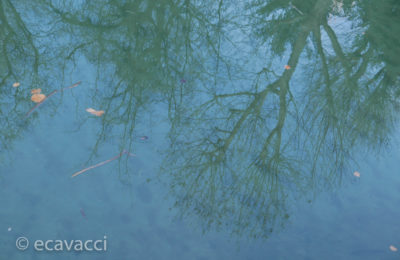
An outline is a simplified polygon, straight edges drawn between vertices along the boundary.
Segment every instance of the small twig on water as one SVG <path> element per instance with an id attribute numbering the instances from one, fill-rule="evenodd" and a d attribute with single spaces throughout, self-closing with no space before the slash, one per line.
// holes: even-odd
<path id="1" fill-rule="evenodd" d="M 304 13 L 300 10 L 294 5 L 293 6 L 292 2 L 290 2 L 291 7 L 295 9 L 299 14 L 304 15 Z"/>
<path id="2" fill-rule="evenodd" d="M 121 157 L 122 155 L 127 154 L 129 156 L 136 156 L 136 155 L 129 152 L 125 150 L 124 149 L 121 153 L 116 156 L 113 157 L 107 160 L 91 166 L 84 169 L 75 173 L 71 176 L 71 178 L 83 173 L 89 170 L 99 167 L 108 163 Z"/>
<path id="3" fill-rule="evenodd" d="M 38 103 L 31 109 L 26 113 L 26 117 L 27 117 L 50 97 L 58 92 L 61 92 L 65 90 L 66 89 L 71 89 L 76 87 L 82 82 L 80 81 L 68 87 L 63 88 L 59 90 L 55 90 L 53 91 L 46 97 L 40 102 Z"/>

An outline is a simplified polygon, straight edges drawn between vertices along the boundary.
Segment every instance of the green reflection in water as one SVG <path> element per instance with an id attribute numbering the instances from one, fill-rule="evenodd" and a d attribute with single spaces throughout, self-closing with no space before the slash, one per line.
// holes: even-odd
<path id="1" fill-rule="evenodd" d="M 194 215 L 199 217 L 205 229 L 222 228 L 236 234 L 254 237 L 266 237 L 277 228 L 282 228 L 290 217 L 290 206 L 296 199 L 313 197 L 319 191 L 340 184 L 344 173 L 351 171 L 352 154 L 364 148 L 380 149 L 389 143 L 398 109 L 400 58 L 400 4 L 395 0 L 373 1 L 275 0 L 271 1 L 231 2 L 217 1 L 101 1 L 82 3 L 70 1 L 39 1 L 34 5 L 27 0 L 24 4 L 7 1 L 0 2 L 0 82 L 1 92 L 0 117 L 1 149 L 11 149 L 12 141 L 25 133 L 24 129 L 38 117 L 38 113 L 27 119 L 21 119 L 31 106 L 27 92 L 9 87 L 17 80 L 33 88 L 41 86 L 49 92 L 58 86 L 66 86 L 65 80 L 83 56 L 96 70 L 95 88 L 85 92 L 96 106 L 106 110 L 92 156 L 109 138 L 117 136 L 119 149 L 132 150 L 136 127 L 151 114 L 168 124 L 167 134 L 170 144 L 163 154 L 162 175 L 167 177 L 177 207 L 183 215 Z M 56 111 L 58 104 L 52 103 L 52 111 Z"/>

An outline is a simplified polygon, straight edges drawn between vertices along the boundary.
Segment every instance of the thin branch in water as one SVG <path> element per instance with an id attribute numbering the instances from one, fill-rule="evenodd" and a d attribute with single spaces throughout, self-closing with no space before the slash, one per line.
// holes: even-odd
<path id="1" fill-rule="evenodd" d="M 290 2 L 291 7 L 295 9 L 299 14 L 304 15 L 304 13 L 300 10 L 294 5 L 293 6 L 292 2 Z"/>
<path id="2" fill-rule="evenodd" d="M 26 113 L 25 117 L 27 117 L 42 104 L 49 98 L 58 92 L 61 92 L 67 89 L 71 89 L 76 87 L 82 82 L 80 81 L 68 87 L 63 88 L 59 90 L 55 90 L 53 91 L 46 97 L 40 102 L 38 103 L 31 109 Z"/>
<path id="3" fill-rule="evenodd" d="M 84 169 L 73 174 L 71 177 L 72 178 L 89 170 L 99 167 L 117 159 L 121 157 L 122 155 L 127 154 L 128 156 L 132 156 L 132 157 L 136 156 L 136 155 L 129 152 L 125 150 L 124 149 L 121 153 L 107 160 L 91 166 Z"/>

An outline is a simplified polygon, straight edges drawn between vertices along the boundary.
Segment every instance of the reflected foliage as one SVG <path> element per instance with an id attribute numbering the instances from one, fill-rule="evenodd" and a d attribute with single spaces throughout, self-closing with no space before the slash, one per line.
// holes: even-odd
<path id="1" fill-rule="evenodd" d="M 173 191 L 178 198 L 177 206 L 183 208 L 183 214 L 194 214 L 200 216 L 206 228 L 226 228 L 237 234 L 246 234 L 252 237 L 267 237 L 272 230 L 283 226 L 290 214 L 288 207 L 294 201 L 323 189 L 334 187 L 341 182 L 344 173 L 351 173 L 352 151 L 357 147 L 379 148 L 388 144 L 398 110 L 398 68 L 389 65 L 393 56 L 383 54 L 385 44 L 393 44 L 400 38 L 394 32 L 399 29 L 399 23 L 392 27 L 394 38 L 389 40 L 381 36 L 372 36 L 375 30 L 389 22 L 371 19 L 363 11 L 374 6 L 371 1 L 367 6 L 357 2 L 345 3 L 339 5 L 317 0 L 311 1 L 268 1 L 255 2 L 248 6 L 251 28 L 250 37 L 258 40 L 260 46 L 265 46 L 267 63 L 265 67 L 255 72 L 255 80 L 235 93 L 224 88 L 214 88 L 187 109 L 191 122 L 180 129 L 171 144 L 173 152 L 169 152 L 168 165 L 174 165 L 170 174 L 174 175 Z M 383 13 L 374 15 L 379 17 L 392 10 L 391 17 L 395 16 L 396 4 L 390 1 L 381 5 Z M 291 69 L 283 69 L 286 63 Z"/>
<path id="2" fill-rule="evenodd" d="M 109 138 L 114 129 L 118 133 L 121 149 L 131 150 L 136 126 L 146 120 L 151 112 L 150 105 L 156 102 L 166 103 L 170 112 L 174 111 L 182 100 L 182 96 L 190 94 L 191 85 L 182 83 L 188 81 L 192 78 L 200 79 L 205 72 L 204 55 L 215 48 L 203 43 L 211 40 L 213 30 L 212 17 L 209 13 L 201 12 L 208 4 L 204 2 L 176 1 L 101 1 L 96 3 L 48 2 L 49 7 L 60 21 L 59 26 L 60 30 L 72 35 L 70 52 L 67 56 L 73 62 L 80 54 L 85 56 L 92 64 L 96 64 L 97 77 L 96 82 L 96 88 L 109 85 L 93 95 L 94 104 L 106 111 L 96 147 Z"/>
<path id="3" fill-rule="evenodd" d="M 40 64 L 40 57 L 39 52 L 32 35 L 27 27 L 26 23 L 11 1 L 0 1 L 0 96 L 0 150 L 6 151 L 11 148 L 11 141 L 15 139 L 21 134 L 22 130 L 26 125 L 26 122 L 22 119 L 30 104 L 26 94 L 21 89 L 26 88 L 25 83 L 33 84 L 38 83 L 39 79 L 38 71 Z M 23 80 L 21 88 L 12 88 L 13 83 Z"/>
<path id="4" fill-rule="evenodd" d="M 380 149 L 388 144 L 397 119 L 399 90 L 400 6 L 395 0 L 372 1 L 278 0 L 241 2 L 172 0 L 164 1 L 40 1 L 26 11 L 43 25 L 27 27 L 28 18 L 23 18 L 9 0 L 0 2 L 0 53 L 5 58 L 0 60 L 1 94 L 7 95 L 16 90 L 7 86 L 22 78 L 33 85 L 46 82 L 46 68 L 51 65 L 59 70 L 53 77 L 71 73 L 80 61 L 87 60 L 97 75 L 91 92 L 92 106 L 105 111 L 93 153 L 110 138 L 118 138 L 120 149 L 132 150 L 136 129 L 154 115 L 158 124 L 169 124 L 169 146 L 166 150 L 162 171 L 182 216 L 197 216 L 205 229 L 223 229 L 237 235 L 267 238 L 271 232 L 284 227 L 290 216 L 290 205 L 297 200 L 310 198 L 321 190 L 334 187 L 341 183 L 343 175 L 352 171 L 352 153 L 357 148 Z M 9 101 L 1 99 L 1 121 L 10 123 L 1 134 L 5 144 L 15 132 L 18 112 L 10 111 Z M 17 88 L 13 108 L 25 105 Z M 39 17 L 49 17 L 49 24 L 43 23 Z M 63 39 L 54 43 L 53 38 Z"/>

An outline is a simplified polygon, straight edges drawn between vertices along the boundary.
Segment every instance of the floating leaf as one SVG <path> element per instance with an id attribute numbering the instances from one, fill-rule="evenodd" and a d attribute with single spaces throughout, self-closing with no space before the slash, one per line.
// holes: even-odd
<path id="1" fill-rule="evenodd" d="M 41 105 L 45 100 L 49 98 L 55 94 L 59 92 L 61 92 L 67 89 L 71 89 L 76 87 L 82 82 L 80 81 L 68 87 L 63 88 L 59 90 L 55 90 L 49 93 L 47 97 L 43 98 L 41 102 L 39 102 L 32 108 L 27 112 L 25 116 L 27 117 Z M 43 95 L 41 94 L 33 94 L 36 95 Z M 34 98 L 37 99 L 37 97 Z M 32 98 L 33 100 L 33 95 Z"/>
<path id="2" fill-rule="evenodd" d="M 395 252 L 399 250 L 395 247 L 396 246 L 390 245 L 390 247 L 389 247 L 391 251 Z"/>
<path id="3" fill-rule="evenodd" d="M 103 110 L 99 110 L 99 111 L 92 108 L 87 108 L 86 111 L 96 116 L 102 116 L 105 112 Z"/>
<path id="4" fill-rule="evenodd" d="M 44 94 L 33 94 L 31 98 L 32 101 L 36 103 L 39 103 L 43 101 L 46 97 Z"/>
<path id="5" fill-rule="evenodd" d="M 31 92 L 32 96 L 34 94 L 40 94 L 41 93 L 41 89 L 39 88 L 37 89 L 32 89 Z"/>
<path id="6" fill-rule="evenodd" d="M 15 82 L 15 84 L 14 82 L 12 86 L 15 88 L 19 87 L 20 85 L 20 83 L 19 82 Z"/>
<path id="7" fill-rule="evenodd" d="M 286 65 L 283 67 L 287 70 L 291 69 L 291 66 L 287 65 Z"/>
<path id="8" fill-rule="evenodd" d="M 361 174 L 357 171 L 356 170 L 353 174 L 354 176 L 359 178 Z"/>

